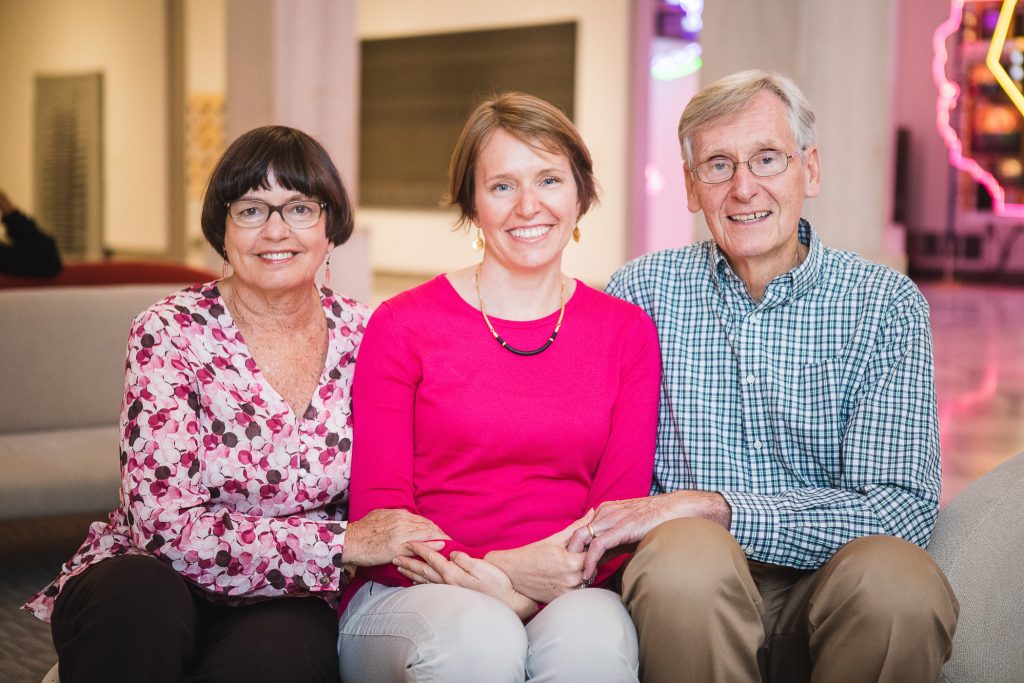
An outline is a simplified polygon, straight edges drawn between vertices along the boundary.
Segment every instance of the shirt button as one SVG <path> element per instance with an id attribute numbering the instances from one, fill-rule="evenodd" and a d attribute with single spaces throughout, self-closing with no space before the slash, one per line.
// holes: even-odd
<path id="1" fill-rule="evenodd" d="M 759 440 L 755 440 L 753 444 L 753 447 L 758 450 L 759 450 L 763 447 L 763 443 Z"/>
<path id="2" fill-rule="evenodd" d="M 755 323 L 759 322 L 760 318 L 760 314 L 755 312 L 750 315 L 750 321 L 754 323 Z"/>
<path id="3" fill-rule="evenodd" d="M 753 374 L 748 374 L 745 379 L 746 383 L 748 384 L 752 384 L 755 382 L 755 378 Z"/>
<path id="4" fill-rule="evenodd" d="M 320 584 L 325 586 L 331 583 L 331 578 L 325 575 L 320 577 L 319 582 Z"/>

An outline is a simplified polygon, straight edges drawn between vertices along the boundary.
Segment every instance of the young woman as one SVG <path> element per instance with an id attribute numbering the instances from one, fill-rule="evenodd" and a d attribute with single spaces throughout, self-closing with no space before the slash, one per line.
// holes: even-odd
<path id="1" fill-rule="evenodd" d="M 356 456 L 352 473 L 352 519 L 380 509 L 399 509 L 431 520 L 451 538 L 439 554 L 423 544 L 410 545 L 420 559 L 360 571 L 346 593 L 347 605 L 340 622 L 339 650 L 343 679 L 357 681 L 629 681 L 637 676 L 636 633 L 618 595 L 604 587 L 623 558 L 605 562 L 589 589 L 583 584 L 581 554 L 567 552 L 568 535 L 603 501 L 648 494 L 653 468 L 660 362 L 654 323 L 638 308 L 606 295 L 562 273 L 562 253 L 596 196 L 590 155 L 573 124 L 551 103 L 512 92 L 483 102 L 469 117 L 451 160 L 450 195 L 464 222 L 475 224 L 483 255 L 480 264 L 440 276 L 381 305 L 368 325 L 353 386 Z"/>

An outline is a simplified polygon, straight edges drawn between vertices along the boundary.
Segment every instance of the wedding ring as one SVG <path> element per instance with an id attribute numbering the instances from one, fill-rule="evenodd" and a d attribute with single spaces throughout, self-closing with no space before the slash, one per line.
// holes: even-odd
<path id="1" fill-rule="evenodd" d="M 591 540 L 595 539 L 597 535 L 592 526 L 591 523 L 587 523 L 586 527 L 588 531 L 591 535 Z"/>

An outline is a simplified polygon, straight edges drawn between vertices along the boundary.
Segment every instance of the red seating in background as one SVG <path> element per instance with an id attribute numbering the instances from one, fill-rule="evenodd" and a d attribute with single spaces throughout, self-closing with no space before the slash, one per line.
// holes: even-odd
<path id="1" fill-rule="evenodd" d="M 145 284 L 206 282 L 217 278 L 216 274 L 180 264 L 157 262 L 133 261 L 122 262 L 98 262 L 65 264 L 62 272 L 54 278 L 35 278 L 0 275 L 0 288 L 70 286 L 124 284 Z"/>

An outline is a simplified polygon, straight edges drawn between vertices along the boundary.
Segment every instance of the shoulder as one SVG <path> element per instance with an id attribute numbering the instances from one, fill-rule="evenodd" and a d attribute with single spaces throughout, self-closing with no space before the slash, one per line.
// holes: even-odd
<path id="1" fill-rule="evenodd" d="M 928 304 L 920 290 L 910 278 L 890 267 L 870 261 L 856 253 L 837 249 L 825 248 L 821 281 L 819 291 L 829 291 L 830 295 L 865 307 L 880 308 L 890 312 L 907 311 L 928 315 Z"/>
<path id="2" fill-rule="evenodd" d="M 578 280 L 577 279 L 575 297 L 581 309 L 592 316 L 605 320 L 614 320 L 623 323 L 641 324 L 651 319 L 643 308 L 633 302 L 596 289 Z"/>
<path id="3" fill-rule="evenodd" d="M 648 314 L 641 306 L 595 289 L 577 280 L 577 289 L 573 299 L 573 313 L 579 316 L 587 337 L 593 340 L 600 340 L 610 348 L 617 348 L 622 350 L 633 349 L 657 348 L 657 330 L 654 322 Z"/>
<path id="4" fill-rule="evenodd" d="M 186 328 L 205 325 L 209 320 L 218 318 L 225 313 L 216 281 L 196 284 L 171 294 L 149 306 L 136 316 L 132 326 L 133 334 L 140 329 L 151 330 L 155 328 Z"/>
<path id="5" fill-rule="evenodd" d="M 660 324 L 663 317 L 673 318 L 684 302 L 699 301 L 712 283 L 709 244 L 705 242 L 686 247 L 649 253 L 632 260 L 617 270 L 609 281 L 606 292 L 611 295 L 639 305 Z"/>
<path id="6" fill-rule="evenodd" d="M 384 301 L 374 312 L 374 318 L 383 310 L 389 314 L 399 318 L 422 318 L 436 313 L 436 308 L 449 306 L 453 303 L 453 299 L 458 296 L 443 273 L 421 284 L 400 293 Z"/>
<path id="7" fill-rule="evenodd" d="M 439 318 L 450 313 L 458 296 L 442 274 L 435 277 L 428 281 L 385 300 L 374 309 L 367 325 L 367 330 L 375 333 L 385 328 L 399 331 L 406 328 L 432 329 L 437 327 Z"/>
<path id="8" fill-rule="evenodd" d="M 322 303 L 329 321 L 340 328 L 358 332 L 362 331 L 371 315 L 371 311 L 368 306 L 360 302 L 335 292 L 328 287 L 322 286 L 319 291 Z"/>
<path id="9" fill-rule="evenodd" d="M 678 286 L 690 280 L 687 276 L 694 273 L 707 272 L 708 266 L 708 252 L 707 243 L 700 243 L 681 248 L 663 250 L 642 255 L 626 263 L 613 274 L 608 287 L 611 294 L 613 289 L 620 289 L 624 291 L 648 291 L 671 286 Z"/>

